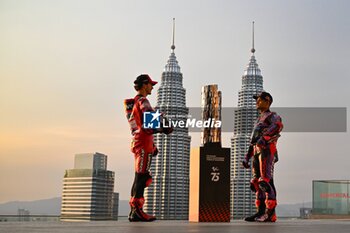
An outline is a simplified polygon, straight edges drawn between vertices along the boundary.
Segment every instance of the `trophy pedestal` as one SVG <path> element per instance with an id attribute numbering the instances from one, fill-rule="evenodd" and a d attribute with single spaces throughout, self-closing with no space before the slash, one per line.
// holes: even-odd
<path id="1" fill-rule="evenodd" d="M 190 184 L 189 217 L 190 222 L 230 222 L 230 148 L 222 148 L 220 143 L 207 143 L 202 147 L 196 148 L 191 150 L 190 161 Z"/>

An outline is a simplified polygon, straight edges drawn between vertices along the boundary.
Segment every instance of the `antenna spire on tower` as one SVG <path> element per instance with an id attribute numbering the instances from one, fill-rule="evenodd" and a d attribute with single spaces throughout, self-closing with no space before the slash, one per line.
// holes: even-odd
<path id="1" fill-rule="evenodd" d="M 172 44 L 171 48 L 173 51 L 174 53 L 175 45 L 175 18 L 173 18 L 173 33 Z"/>
<path id="2" fill-rule="evenodd" d="M 252 23 L 252 47 L 251 52 L 254 53 L 255 53 L 254 42 L 254 20 Z"/>

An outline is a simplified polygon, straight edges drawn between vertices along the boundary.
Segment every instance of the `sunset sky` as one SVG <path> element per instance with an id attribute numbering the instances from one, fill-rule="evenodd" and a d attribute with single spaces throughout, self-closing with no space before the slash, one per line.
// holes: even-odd
<path id="1" fill-rule="evenodd" d="M 133 157 L 130 151 L 130 133 L 123 109 L 123 99 L 133 97 L 135 93 L 132 83 L 137 75 L 147 72 L 154 79 L 160 81 L 160 77 L 169 55 L 172 37 L 172 18 L 176 17 L 175 52 L 184 78 L 183 82 L 187 93 L 187 106 L 199 108 L 201 86 L 216 83 L 223 95 L 223 106 L 232 107 L 237 106 L 242 76 L 251 55 L 251 23 L 255 20 L 255 38 L 256 58 L 264 78 L 264 89 L 274 96 L 274 107 L 349 107 L 350 67 L 350 32 L 349 1 L 306 0 L 272 1 L 190 0 L 115 1 L 69 0 L 58 1 L 34 0 L 30 1 L 0 0 L 0 203 L 18 200 L 27 201 L 61 196 L 63 172 L 73 167 L 75 153 L 98 152 L 108 155 L 108 168 L 116 173 L 115 191 L 120 193 L 120 199 L 128 199 L 133 175 Z M 350 161 L 348 150 L 350 135 L 346 133 L 283 133 L 279 143 L 280 162 L 276 166 L 276 184 L 280 203 L 293 203 L 312 200 L 312 179 L 350 179 L 348 168 Z M 191 147 L 199 147 L 200 133 L 192 133 Z M 230 147 L 232 132 L 223 134 L 223 146 Z M 155 106 L 157 85 L 149 101 Z"/>

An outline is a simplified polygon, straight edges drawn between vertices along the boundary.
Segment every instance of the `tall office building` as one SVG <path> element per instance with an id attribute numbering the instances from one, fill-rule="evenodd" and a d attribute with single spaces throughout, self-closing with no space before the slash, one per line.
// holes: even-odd
<path id="1" fill-rule="evenodd" d="M 26 209 L 21 208 L 20 207 L 17 211 L 18 220 L 21 221 L 30 221 L 30 211 Z"/>
<path id="2" fill-rule="evenodd" d="M 254 22 L 253 24 L 253 45 L 251 50 L 252 54 L 248 65 L 242 77 L 242 84 L 241 89 L 239 92 L 238 107 L 234 115 L 234 134 L 231 140 L 231 216 L 235 219 L 239 219 L 251 215 L 256 212 L 254 201 L 255 201 L 255 195 L 250 188 L 250 181 L 252 177 L 251 169 L 244 169 L 241 164 L 249 146 L 251 133 L 255 121 L 258 116 L 258 112 L 256 109 L 256 103 L 252 96 L 263 91 L 263 78 L 255 58 L 254 37 Z"/>
<path id="3" fill-rule="evenodd" d="M 114 220 L 118 220 L 119 208 L 119 193 L 116 193 L 116 191 L 113 195 L 113 210 L 112 219 Z"/>
<path id="4" fill-rule="evenodd" d="M 153 178 L 153 183 L 145 191 L 145 196 L 146 202 L 144 208 L 147 213 L 155 215 L 159 219 L 188 220 L 189 196 L 189 167 L 190 145 L 190 137 L 188 133 L 188 128 L 175 128 L 172 134 L 167 135 L 161 134 L 155 135 L 155 143 L 160 153 L 152 160 L 151 170 Z M 174 27 L 173 30 L 173 43 L 171 47 L 172 52 L 162 74 L 160 86 L 157 95 L 157 107 L 161 112 L 165 112 L 167 116 L 173 120 L 187 120 L 188 108 L 186 107 L 185 94 L 185 90 L 182 83 L 183 77 L 174 52 L 175 48 L 174 41 Z"/>
<path id="5" fill-rule="evenodd" d="M 113 210 L 117 212 L 118 206 L 118 195 L 113 193 L 114 187 L 114 171 L 107 171 L 107 156 L 99 153 L 88 153 L 84 154 L 77 154 L 75 157 L 75 162 L 74 169 L 66 170 L 63 181 L 63 186 L 61 212 L 61 221 L 80 221 L 103 220 L 110 220 L 114 219 Z"/>

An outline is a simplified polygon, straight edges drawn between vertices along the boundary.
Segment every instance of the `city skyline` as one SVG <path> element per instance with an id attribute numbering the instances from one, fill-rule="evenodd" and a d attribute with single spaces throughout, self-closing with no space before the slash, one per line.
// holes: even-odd
<path id="1" fill-rule="evenodd" d="M 265 90 L 270 92 L 274 98 L 273 107 L 348 107 L 350 70 L 346 69 L 349 54 L 350 21 L 346 11 L 350 4 L 346 1 L 287 1 L 282 3 L 277 1 L 258 2 L 228 1 L 215 2 L 209 1 L 179 1 L 175 4 L 170 1 L 155 1 L 151 5 L 138 0 L 125 3 L 117 1 L 75 1 L 50 2 L 42 1 L 0 1 L 0 27 L 2 31 L 0 63 L 0 148 L 1 191 L 0 203 L 16 200 L 34 200 L 60 196 L 62 170 L 72 166 L 71 155 L 92 151 L 100 151 L 109 155 L 109 169 L 116 172 L 115 191 L 120 193 L 120 200 L 128 200 L 133 171 L 133 159 L 130 150 L 130 134 L 123 110 L 123 99 L 134 96 L 132 81 L 141 73 L 149 73 L 155 80 L 160 81 L 161 71 L 168 56 L 171 39 L 171 21 L 174 16 L 177 22 L 176 40 L 177 56 L 181 58 L 181 67 L 185 76 L 184 83 L 187 93 L 187 106 L 200 107 L 200 87 L 217 82 L 222 92 L 223 106 L 235 107 L 242 74 L 248 60 L 248 55 L 251 48 L 251 22 L 255 20 L 255 43 L 259 65 L 263 71 Z M 283 133 L 278 145 L 280 159 L 276 172 L 278 192 L 280 203 L 294 203 L 312 200 L 312 179 L 348 179 L 347 165 L 350 161 L 345 152 L 350 135 L 346 133 Z M 191 147 L 200 146 L 200 133 L 191 133 Z M 222 134 L 224 148 L 229 145 L 232 132 Z M 158 86 L 155 87 L 149 101 L 154 105 Z"/>

